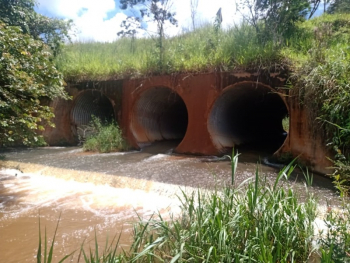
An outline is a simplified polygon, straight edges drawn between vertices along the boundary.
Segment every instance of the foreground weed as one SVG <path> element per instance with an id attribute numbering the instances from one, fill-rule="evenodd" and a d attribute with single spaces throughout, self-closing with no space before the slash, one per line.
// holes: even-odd
<path id="1" fill-rule="evenodd" d="M 307 187 L 311 187 L 313 184 L 313 174 L 310 174 L 309 171 L 308 167 L 305 168 L 305 171 L 301 166 L 300 168 L 303 174 L 305 180 L 305 184 Z"/>
<path id="2" fill-rule="evenodd" d="M 42 263 L 40 262 L 47 263 L 51 263 L 53 259 L 53 254 L 54 244 L 60 219 L 61 216 L 59 216 L 52 241 L 52 242 L 48 251 L 47 235 L 46 232 L 46 228 L 45 226 L 44 243 L 44 255 L 42 255 L 42 245 L 41 232 L 40 215 L 39 218 L 39 244 L 37 252 L 37 263 Z M 75 252 L 72 252 L 72 253 L 63 257 L 59 262 L 60 263 L 64 262 L 67 258 L 71 256 Z"/>
<path id="3" fill-rule="evenodd" d="M 94 252 L 90 247 L 89 253 L 85 252 L 84 247 L 83 249 L 84 243 L 85 242 L 82 243 L 80 253 L 77 262 L 79 262 L 81 257 L 83 257 L 85 263 L 113 263 L 128 262 L 125 253 L 117 253 L 117 249 L 119 245 L 121 234 L 122 233 L 120 233 L 116 242 L 115 242 L 117 235 L 115 235 L 111 243 L 109 243 L 107 235 L 105 246 L 103 251 L 99 253 L 99 249 L 96 232 L 95 230 L 94 248 Z"/>
<path id="4" fill-rule="evenodd" d="M 207 192 L 203 190 L 199 190 L 190 194 L 183 192 L 179 198 L 182 204 L 182 215 L 178 218 L 173 217 L 169 220 L 164 220 L 161 215 L 157 214 L 155 219 L 140 223 L 135 232 L 135 248 L 141 249 L 134 252 L 135 256 L 131 262 L 155 262 L 159 261 L 182 262 L 302 262 L 307 260 L 312 250 L 313 222 L 315 218 L 316 202 L 311 198 L 304 204 L 299 203 L 295 194 L 292 189 L 284 189 L 278 186 L 281 179 L 289 176 L 294 168 L 293 164 L 283 169 L 273 185 L 269 185 L 266 180 L 261 178 L 257 168 L 254 180 L 246 181 L 236 189 L 230 188 L 225 188 L 221 191 Z"/>
<path id="5" fill-rule="evenodd" d="M 239 155 L 238 150 L 236 154 L 235 155 L 235 150 L 233 146 L 232 151 L 232 152 L 231 156 L 227 155 L 227 156 L 231 161 L 231 185 L 234 186 L 235 186 L 235 176 L 238 163 L 238 158 L 240 154 Z"/>

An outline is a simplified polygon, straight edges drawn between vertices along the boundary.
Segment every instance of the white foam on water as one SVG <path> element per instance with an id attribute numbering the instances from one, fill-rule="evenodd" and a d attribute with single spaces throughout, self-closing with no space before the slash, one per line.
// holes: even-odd
<path id="1" fill-rule="evenodd" d="M 64 149 L 68 147 L 63 146 L 50 146 L 48 147 L 41 147 L 44 149 Z"/>
<path id="2" fill-rule="evenodd" d="M 155 155 L 154 155 L 143 160 L 143 162 L 147 162 L 151 161 L 158 160 L 162 159 L 167 158 L 170 156 L 166 154 L 157 154 Z"/>
<path id="3" fill-rule="evenodd" d="M 2 178 L 7 178 L 9 176 L 16 176 L 21 174 L 23 173 L 19 170 L 15 169 L 1 169 L 0 171 L 0 175 L 2 175 L 1 179 Z"/>
<path id="4" fill-rule="evenodd" d="M 9 188 L 15 185 L 16 184 L 5 184 L 3 185 L 5 188 Z"/>
<path id="5" fill-rule="evenodd" d="M 119 152 L 103 153 L 95 153 L 101 156 L 119 156 L 126 155 L 130 154 L 139 153 L 139 151 L 129 151 L 125 152 Z"/>
<path id="6" fill-rule="evenodd" d="M 12 196 L 16 196 L 16 202 L 23 205 L 23 211 L 26 212 L 29 207 L 37 208 L 54 206 L 63 210 L 67 209 L 84 210 L 91 212 L 96 215 L 104 217 L 109 216 L 115 216 L 114 214 L 122 208 L 128 208 L 128 210 L 141 209 L 144 211 L 155 211 L 167 208 L 172 205 L 177 204 L 177 200 L 161 195 L 155 192 L 147 192 L 142 190 L 125 188 L 116 188 L 106 185 L 96 185 L 92 183 L 84 183 L 47 176 L 43 176 L 38 174 L 21 174 L 18 177 L 14 176 L 3 184 L 4 189 L 7 193 L 8 200 Z M 18 174 L 19 170 L 3 170 L 2 173 L 8 172 L 12 174 Z M 15 211 L 17 214 L 19 211 Z"/>

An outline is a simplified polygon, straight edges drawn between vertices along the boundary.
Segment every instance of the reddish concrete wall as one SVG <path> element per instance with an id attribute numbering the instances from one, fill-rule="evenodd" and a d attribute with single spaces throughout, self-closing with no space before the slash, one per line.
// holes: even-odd
<path id="1" fill-rule="evenodd" d="M 288 100 L 290 119 L 290 126 L 289 135 L 278 153 L 279 155 L 287 153 L 291 153 L 294 157 L 299 156 L 299 160 L 303 162 L 315 171 L 325 174 L 330 174 L 332 163 L 326 158 L 331 156 L 325 146 L 326 144 L 321 136 L 322 132 L 316 134 L 311 128 L 314 123 L 310 123 L 309 111 L 303 107 L 299 102 L 298 97 L 290 96 Z"/>
<path id="2" fill-rule="evenodd" d="M 98 83 L 84 83 L 68 86 L 67 91 L 74 99 L 70 101 L 54 101 L 52 105 L 56 116 L 54 120 L 56 128 L 47 130 L 44 134 L 47 141 L 50 145 L 75 144 L 76 140 L 71 127 L 71 114 L 75 98 L 83 91 L 89 89 L 95 89 L 106 95 L 113 105 L 116 118 L 129 142 L 134 146 L 139 146 L 136 137 L 145 141 L 147 140 L 143 127 L 137 123 L 133 117 L 135 105 L 144 92 L 155 87 L 166 87 L 177 93 L 187 106 L 188 120 L 187 131 L 182 141 L 175 150 L 179 153 L 183 153 L 203 155 L 217 155 L 222 153 L 223 149 L 214 144 L 208 130 L 208 120 L 210 112 L 214 104 L 225 88 L 238 83 L 249 83 L 267 86 L 279 92 L 289 111 L 290 121 L 290 131 L 284 144 L 279 150 L 277 154 L 290 153 L 296 156 L 300 154 L 300 158 L 319 172 L 326 172 L 325 167 L 329 166 L 329 162 L 326 158 L 327 153 L 320 137 L 311 134 L 307 111 L 299 105 L 297 98 L 286 96 L 286 89 L 279 89 L 285 85 L 285 77 L 281 74 L 253 74 L 246 72 L 228 72 L 224 73 L 192 74 L 183 74 L 164 76 L 158 76 L 142 79 L 104 82 Z"/>

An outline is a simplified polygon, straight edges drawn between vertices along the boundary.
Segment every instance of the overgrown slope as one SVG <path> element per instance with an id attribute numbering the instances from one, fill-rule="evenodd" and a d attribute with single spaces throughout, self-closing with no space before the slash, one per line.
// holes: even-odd
<path id="1" fill-rule="evenodd" d="M 159 52 L 155 39 L 138 39 L 124 38 L 111 43 L 75 43 L 67 45 L 57 60 L 58 67 L 64 74 L 66 79 L 76 81 L 118 79 L 184 72 L 202 72 L 225 71 L 233 70 L 237 68 L 253 68 L 271 65 L 280 60 L 279 55 L 272 42 L 261 44 L 257 37 L 255 29 L 247 25 L 243 25 L 239 27 L 233 27 L 227 30 L 216 30 L 210 24 L 195 31 L 165 40 L 164 61 L 160 64 L 159 57 Z"/>
<path id="2" fill-rule="evenodd" d="M 291 70 L 291 74 L 292 94 L 297 95 L 304 106 L 309 108 L 309 112 L 313 114 L 309 120 L 312 124 L 314 132 L 324 131 L 323 137 L 326 144 L 333 148 L 335 155 L 330 157 L 334 159 L 335 171 L 333 175 L 339 184 L 343 180 L 350 182 L 350 168 L 349 164 L 350 142 L 350 32 L 350 15 L 340 14 L 338 15 L 326 15 L 303 23 L 300 27 L 299 37 L 292 40 L 292 46 L 282 49 L 281 53 L 286 60 Z"/>
<path id="3" fill-rule="evenodd" d="M 159 55 L 159 50 L 154 39 L 140 39 L 124 38 L 112 43 L 75 43 L 67 45 L 57 60 L 57 66 L 64 73 L 66 81 L 103 80 L 142 77 L 154 75 L 190 72 L 192 73 L 226 71 L 241 69 L 257 71 L 264 70 L 287 70 L 290 74 L 288 85 L 291 89 L 290 93 L 298 97 L 303 105 L 310 108 L 310 112 L 314 114 L 310 119 L 316 132 L 324 131 L 324 143 L 333 147 L 336 170 L 335 175 L 343 174 L 339 177 L 350 181 L 350 171 L 348 163 L 348 154 L 350 145 L 350 14 L 322 15 L 314 19 L 299 23 L 292 34 L 281 41 L 266 38 L 262 41 L 254 28 L 246 24 L 225 30 L 218 29 L 211 25 L 207 25 L 195 31 L 165 40 L 163 55 L 164 59 L 160 62 Z"/>

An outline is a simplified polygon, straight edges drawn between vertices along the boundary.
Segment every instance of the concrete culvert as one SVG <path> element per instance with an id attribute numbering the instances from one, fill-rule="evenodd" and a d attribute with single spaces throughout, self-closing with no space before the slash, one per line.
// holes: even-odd
<path id="1" fill-rule="evenodd" d="M 182 140 L 186 133 L 188 122 L 188 115 L 186 105 L 180 96 L 169 88 L 163 87 L 154 87 L 143 92 L 137 100 L 132 112 L 132 116 L 131 129 L 138 143 L 142 143 L 166 140 Z"/>
<path id="2" fill-rule="evenodd" d="M 239 83 L 225 89 L 221 95 L 215 102 L 211 110 L 208 122 L 208 129 L 214 143 L 218 148 L 223 150 L 234 146 L 240 148 L 247 148 L 251 150 L 255 150 L 273 153 L 281 147 L 286 139 L 287 133 L 283 128 L 282 121 L 288 114 L 288 110 L 281 96 L 272 89 L 264 85 L 250 82 Z"/>
<path id="3" fill-rule="evenodd" d="M 71 112 L 71 120 L 73 131 L 75 134 L 84 139 L 88 134 L 88 130 L 87 125 L 91 123 L 92 119 L 92 115 L 98 118 L 103 122 L 110 122 L 115 119 L 114 110 L 112 105 L 108 98 L 99 91 L 97 90 L 86 90 L 78 95 L 74 102 L 74 105 Z"/>

